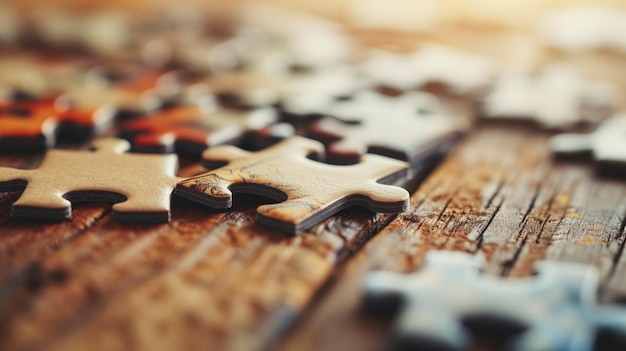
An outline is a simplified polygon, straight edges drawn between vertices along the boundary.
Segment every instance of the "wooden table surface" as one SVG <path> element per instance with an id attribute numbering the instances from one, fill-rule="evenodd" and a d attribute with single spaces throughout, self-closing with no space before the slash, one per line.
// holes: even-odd
<path id="1" fill-rule="evenodd" d="M 623 253 L 626 240 L 626 179 L 598 175 L 589 160 L 554 160 L 546 144 L 550 134 L 532 127 L 479 125 L 426 178 L 412 195 L 410 210 L 397 216 L 374 214 L 359 208 L 346 210 L 300 235 L 292 237 L 255 224 L 255 207 L 265 200 L 250 196 L 237 196 L 233 211 L 212 210 L 173 196 L 171 224 L 133 225 L 112 222 L 110 204 L 74 204 L 72 219 L 56 222 L 10 218 L 10 206 L 20 193 L 0 193 L 0 350 L 261 350 L 381 350 L 390 321 L 366 316 L 359 307 L 362 295 L 360 284 L 365 273 L 372 270 L 417 271 L 426 252 L 433 249 L 482 253 L 488 260 L 487 274 L 519 278 L 531 274 L 533 263 L 543 259 L 584 263 L 599 267 L 602 279 L 601 294 L 603 302 L 626 297 L 626 257 Z M 583 55 L 573 59 L 594 76 L 626 82 L 626 70 L 619 70 L 625 59 L 609 55 L 591 59 Z M 36 168 L 42 155 L 0 153 L 0 166 Z M 200 164 L 185 161 L 178 175 L 191 176 L 203 171 Z M 497 51 L 497 45 L 490 45 L 487 50 Z M 504 49 L 500 54 L 516 54 Z"/>
<path id="2" fill-rule="evenodd" d="M 10 205 L 20 194 L 8 193 L 0 195 L 0 348 L 4 350 L 89 350 L 257 349 L 269 347 L 284 350 L 377 350 L 384 341 L 387 322 L 364 316 L 359 307 L 361 297 L 360 282 L 365 272 L 377 269 L 406 272 L 418 269 L 425 252 L 432 249 L 453 250 L 485 254 L 489 274 L 516 277 L 530 275 L 533 262 L 544 258 L 592 264 L 601 270 L 603 295 L 607 300 L 626 294 L 626 258 L 623 254 L 625 241 L 626 181 L 598 176 L 589 162 L 554 161 L 547 147 L 548 133 L 516 127 L 479 126 L 431 173 L 412 196 L 410 210 L 397 216 L 375 215 L 360 209 L 347 210 L 299 236 L 288 236 L 254 224 L 254 208 L 264 199 L 240 196 L 233 211 L 223 212 L 208 209 L 174 197 L 172 223 L 157 225 L 130 225 L 111 222 L 110 204 L 75 204 L 72 220 L 57 222 L 9 218 Z M 3 155 L 0 159 L 4 166 L 33 167 L 39 158 L 22 155 Z M 192 164 L 182 169 L 180 175 L 197 174 L 200 166 Z"/>

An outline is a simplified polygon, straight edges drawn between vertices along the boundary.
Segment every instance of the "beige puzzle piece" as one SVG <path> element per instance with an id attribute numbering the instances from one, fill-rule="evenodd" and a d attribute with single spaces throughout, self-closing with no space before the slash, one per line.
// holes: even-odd
<path id="1" fill-rule="evenodd" d="M 117 113 L 122 112 L 129 112 L 135 114 L 145 114 L 157 109 L 160 103 L 159 99 L 149 91 L 136 91 L 129 89 L 122 89 L 115 87 L 94 87 L 78 86 L 67 90 L 59 98 L 60 104 L 86 110 L 97 110 L 103 108 L 111 109 Z"/>
<path id="2" fill-rule="evenodd" d="M 420 49 L 411 53 L 397 53 L 380 50 L 371 50 L 360 67 L 362 72 L 374 86 L 389 88 L 400 91 L 407 91 L 424 88 L 433 85 L 442 85 L 448 93 L 462 95 L 480 95 L 490 83 L 496 66 L 495 62 L 487 57 L 445 46 L 431 44 L 425 45 Z"/>
<path id="3" fill-rule="evenodd" d="M 86 69 L 87 62 L 78 58 L 67 56 L 61 58 L 49 57 L 23 52 L 14 52 L 4 54 L 0 59 L 0 85 L 32 97 L 49 96 L 56 94 L 72 84 L 76 85 L 82 83 Z"/>
<path id="4" fill-rule="evenodd" d="M 293 137 L 259 152 L 248 152 L 232 146 L 223 146 L 207 149 L 202 156 L 209 164 L 228 162 L 226 166 L 183 181 L 178 184 L 174 193 L 214 208 L 228 208 L 232 206 L 232 193 L 249 193 L 261 195 L 281 202 L 262 206 L 257 209 L 257 222 L 281 231 L 296 234 L 305 230 L 345 208 L 357 205 L 365 206 L 373 211 L 390 213 L 404 211 L 408 207 L 409 193 L 400 187 L 386 185 L 405 177 L 407 173 L 407 163 L 380 156 L 368 154 L 362 157 L 361 162 L 355 165 L 345 166 L 330 165 L 308 159 L 306 155 L 323 155 L 324 146 L 316 141 L 301 137 Z"/>
<path id="5" fill-rule="evenodd" d="M 266 106 L 286 102 L 292 108 L 299 109 L 291 103 L 295 99 L 314 99 L 319 100 L 326 97 L 329 101 L 333 98 L 348 96 L 361 87 L 362 83 L 348 67 L 337 67 L 305 73 L 290 73 L 284 69 L 272 69 L 260 66 L 215 75 L 204 82 L 212 92 L 219 96 L 228 98 L 234 105 L 249 106 Z"/>
<path id="6" fill-rule="evenodd" d="M 49 219 L 63 219 L 71 216 L 71 202 L 113 202 L 113 219 L 122 222 L 168 222 L 170 217 L 170 195 L 177 182 L 183 179 L 175 176 L 178 164 L 177 155 L 167 155 L 125 154 L 130 148 L 130 144 L 125 140 L 113 138 L 101 138 L 94 142 L 95 152 L 67 150 L 50 150 L 38 169 L 30 170 L 23 170 L 11 168 L 0 168 L 0 191 L 17 191 L 24 190 L 21 196 L 13 205 L 12 215 L 18 217 L 27 217 Z"/>
<path id="7" fill-rule="evenodd" d="M 528 121 L 548 129 L 565 129 L 579 125 L 594 124 L 608 117 L 612 110 L 615 98 L 613 88 L 609 83 L 585 79 L 579 75 L 573 67 L 555 64 L 546 68 L 538 75 L 532 75 L 522 71 L 512 71 L 504 73 L 494 84 L 494 88 L 488 96 L 484 98 L 482 115 L 485 120 L 496 121 Z"/>

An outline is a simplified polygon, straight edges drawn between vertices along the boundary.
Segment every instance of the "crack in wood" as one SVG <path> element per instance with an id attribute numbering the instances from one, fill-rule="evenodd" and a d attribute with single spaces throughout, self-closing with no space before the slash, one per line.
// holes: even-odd
<path id="1" fill-rule="evenodd" d="M 492 223 L 494 219 L 498 214 L 501 208 L 504 201 L 504 197 L 498 204 L 493 212 L 489 218 L 486 224 L 481 230 L 479 234 L 476 238 L 476 247 L 474 251 L 472 252 L 476 253 L 480 251 L 483 243 L 483 240 L 484 234 L 489 227 Z"/>
<path id="2" fill-rule="evenodd" d="M 488 199 L 484 207 L 486 209 L 490 207 L 497 196 L 499 195 L 503 188 L 506 182 L 506 181 L 503 177 L 498 183 L 493 193 Z M 502 206 L 502 202 L 501 200 L 498 206 Z"/>
<path id="3" fill-rule="evenodd" d="M 519 225 L 521 225 L 526 222 L 527 219 L 529 215 L 532 211 L 535 205 L 540 192 L 542 189 L 541 185 L 538 185 L 535 190 L 532 197 L 530 202 L 520 221 Z M 523 227 L 519 230 L 523 229 Z"/>
<path id="4" fill-rule="evenodd" d="M 624 231 L 626 227 L 626 210 L 622 216 L 622 218 L 616 239 L 620 237 L 622 238 L 618 249 L 613 259 L 612 265 L 607 278 L 611 279 L 615 276 L 619 262 L 624 254 L 624 249 L 626 246 L 626 236 L 624 236 Z"/>

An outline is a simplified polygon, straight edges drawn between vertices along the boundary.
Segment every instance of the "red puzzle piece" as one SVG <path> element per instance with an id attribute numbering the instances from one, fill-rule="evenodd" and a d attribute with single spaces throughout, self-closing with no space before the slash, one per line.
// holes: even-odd
<path id="1" fill-rule="evenodd" d="M 113 111 L 105 107 L 93 111 L 74 108 L 56 103 L 51 99 L 25 101 L 12 101 L 0 103 L 0 149 L 18 148 L 35 149 L 42 149 L 55 146 L 57 137 L 60 133 L 69 134 L 73 137 L 84 137 L 96 133 L 106 126 L 113 119 Z"/>
<path id="2" fill-rule="evenodd" d="M 242 141 L 251 133 L 267 128 L 279 119 L 276 113 L 272 108 L 250 109 L 224 109 L 212 104 L 203 106 L 187 105 L 172 107 L 123 124 L 121 128 L 120 136 L 130 140 L 135 150 L 145 152 L 152 152 L 167 153 L 176 151 L 190 153 L 199 155 L 204 149 L 217 145 L 238 143 Z"/>

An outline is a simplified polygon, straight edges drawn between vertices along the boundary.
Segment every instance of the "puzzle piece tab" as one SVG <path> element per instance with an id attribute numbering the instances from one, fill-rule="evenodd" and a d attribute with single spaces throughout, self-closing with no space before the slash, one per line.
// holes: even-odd
<path id="1" fill-rule="evenodd" d="M 385 185 L 406 177 L 407 165 L 402 162 L 375 155 L 365 155 L 359 164 L 348 166 L 336 166 L 310 160 L 307 155 L 323 155 L 324 146 L 313 140 L 300 137 L 293 137 L 258 152 L 248 152 L 232 146 L 223 146 L 207 149 L 202 156 L 210 164 L 229 162 L 225 166 L 181 182 L 177 186 L 175 193 L 202 204 L 216 208 L 228 208 L 232 206 L 232 193 L 252 193 L 267 197 L 280 203 L 260 206 L 257 210 L 257 222 L 285 232 L 296 234 L 305 230 L 345 208 L 350 206 L 361 205 L 378 212 L 402 212 L 408 207 L 409 193 L 400 187 Z"/>
<path id="2" fill-rule="evenodd" d="M 626 309 L 615 306 L 596 306 L 596 292 L 598 285 L 598 273 L 593 267 L 574 264 L 543 261 L 536 266 L 537 276 L 525 279 L 508 279 L 481 275 L 480 270 L 484 263 L 483 257 L 457 252 L 428 252 L 421 272 L 410 274 L 402 274 L 387 272 L 373 272 L 367 275 L 365 282 L 365 306 L 370 312 L 387 314 L 397 310 L 392 349 L 397 350 L 460 350 L 470 346 L 471 330 L 489 330 L 487 337 L 500 339 L 506 350 L 525 351 L 553 350 L 572 351 L 592 351 L 597 340 L 605 332 L 621 337 L 623 350 L 626 333 Z"/>
<path id="3" fill-rule="evenodd" d="M 328 144 L 329 162 L 340 164 L 356 163 L 362 155 L 368 152 L 396 158 L 410 163 L 414 166 L 423 160 L 435 154 L 442 153 L 450 147 L 451 143 L 462 135 L 463 129 L 458 121 L 439 112 L 440 108 L 435 96 L 425 93 L 408 93 L 396 98 L 391 98 L 372 92 L 364 92 L 349 100 L 337 102 L 327 109 L 327 114 L 335 118 L 326 118 L 312 124 L 309 130 L 311 136 Z"/>
<path id="4" fill-rule="evenodd" d="M 94 142 L 95 152 L 64 150 L 50 150 L 38 169 L 30 170 L 23 170 L 11 168 L 0 168 L 0 191 L 19 191 L 24 190 L 19 199 L 13 204 L 12 215 L 18 217 L 53 219 L 63 219 L 71 216 L 71 201 L 80 202 L 113 202 L 113 219 L 122 222 L 168 222 L 170 217 L 170 195 L 176 183 L 182 179 L 175 176 L 177 168 L 177 157 L 173 155 L 156 155 L 124 154 L 131 146 L 125 139 L 103 138 Z"/>
<path id="5" fill-rule="evenodd" d="M 238 143 L 245 139 L 253 133 L 267 128 L 279 119 L 274 109 L 269 108 L 251 109 L 234 109 L 220 108 L 217 104 L 206 103 L 202 105 L 187 105 L 171 107 L 125 123 L 121 126 L 120 136 L 130 140 L 135 150 L 143 152 L 184 152 L 198 155 L 205 149 L 216 145 Z"/>
<path id="6" fill-rule="evenodd" d="M 605 83 L 586 80 L 582 79 L 575 71 L 565 66 L 552 66 L 536 77 L 522 72 L 510 72 L 502 75 L 495 85 L 492 91 L 483 101 L 483 116 L 485 120 L 498 121 L 525 121 L 537 124 L 545 128 L 557 128 L 561 129 L 586 124 L 594 124 L 607 117 L 611 113 L 613 102 L 613 92 L 610 85 Z"/>
<path id="7" fill-rule="evenodd" d="M 564 133 L 553 136 L 550 140 L 550 146 L 554 153 L 558 155 L 574 155 L 583 153 L 588 154 L 590 152 L 601 171 L 626 173 L 626 114 L 622 114 L 606 120 L 598 126 L 594 132 L 587 134 Z"/>

